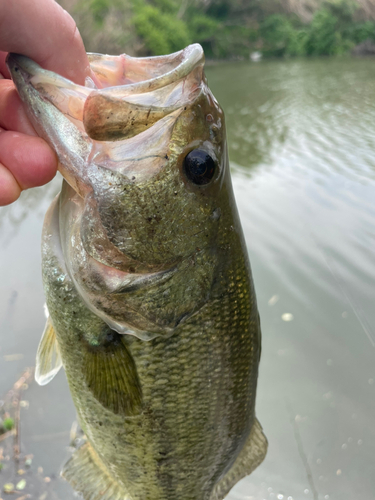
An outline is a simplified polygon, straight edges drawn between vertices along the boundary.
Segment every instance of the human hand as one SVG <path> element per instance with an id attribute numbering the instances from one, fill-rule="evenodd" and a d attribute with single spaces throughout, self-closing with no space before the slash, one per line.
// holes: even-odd
<path id="1" fill-rule="evenodd" d="M 90 68 L 83 43 L 74 21 L 66 11 L 53 0 L 19 0 L 0 2 L 0 206 L 8 205 L 18 198 L 22 190 L 45 184 L 55 176 L 57 168 L 57 158 L 52 150 L 43 139 L 39 138 L 24 112 L 21 101 L 11 80 L 5 61 L 8 52 L 14 52 L 28 56 L 43 67 L 60 74 L 79 84 L 84 84 L 85 77 L 90 75 Z"/>

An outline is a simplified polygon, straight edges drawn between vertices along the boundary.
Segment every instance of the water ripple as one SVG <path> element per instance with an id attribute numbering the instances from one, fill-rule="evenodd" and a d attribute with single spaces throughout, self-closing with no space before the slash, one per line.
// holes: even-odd
<path id="1" fill-rule="evenodd" d="M 355 498 L 372 498 L 375 487 L 375 476 L 366 472 L 373 459 L 371 451 L 375 445 L 375 437 L 372 426 L 375 395 L 369 381 L 375 379 L 375 165 L 375 65 L 365 60 L 328 60 L 320 60 L 239 64 L 217 68 L 221 76 L 216 87 L 215 70 L 209 70 L 210 85 L 225 110 L 228 105 L 227 126 L 234 188 L 252 264 L 264 333 L 264 342 L 258 401 L 258 414 L 270 441 L 268 460 L 236 492 L 251 491 L 255 498 L 275 498 L 273 491 L 288 491 L 293 498 L 301 498 L 310 486 L 300 460 L 287 413 L 283 410 L 286 398 L 290 398 L 297 413 L 304 416 L 299 427 L 313 477 L 319 487 L 319 498 L 334 500 L 351 500 Z M 351 435 L 364 442 L 364 434 L 368 449 L 347 446 L 344 458 L 342 444 Z M 269 485 L 271 493 L 266 494 L 263 485 Z M 283 322 L 286 313 L 293 321 Z M 269 300 L 277 295 L 278 301 Z"/>

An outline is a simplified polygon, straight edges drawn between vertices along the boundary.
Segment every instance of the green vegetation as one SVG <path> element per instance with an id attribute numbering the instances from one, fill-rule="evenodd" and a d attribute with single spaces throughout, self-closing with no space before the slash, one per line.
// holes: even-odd
<path id="1" fill-rule="evenodd" d="M 355 46 L 367 40 L 375 41 L 375 21 L 361 6 L 361 0 L 315 0 L 315 10 L 305 11 L 305 16 L 282 7 L 286 2 L 278 0 L 234 0 L 73 0 L 69 1 L 70 10 L 76 19 L 88 50 L 113 53 L 124 52 L 136 55 L 155 55 L 174 52 L 193 42 L 200 42 L 208 58 L 220 59 L 227 58 L 248 58 L 251 52 L 259 51 L 266 57 L 278 57 L 340 55 L 350 52 Z M 68 0 L 59 0 L 65 8 Z"/>
<path id="2" fill-rule="evenodd" d="M 9 417 L 4 419 L 2 425 L 5 430 L 8 431 L 12 430 L 14 426 L 14 420 L 11 418 Z"/>
<path id="3" fill-rule="evenodd" d="M 146 51 L 152 54 L 165 54 L 177 51 L 191 43 L 191 37 L 187 25 L 183 20 L 178 18 L 178 12 L 174 3 L 166 0 L 155 2 L 155 6 L 144 2 L 138 2 L 134 7 L 134 25 L 138 35 L 145 42 Z"/>
<path id="4" fill-rule="evenodd" d="M 284 14 L 274 14 L 264 19 L 260 24 L 260 33 L 262 41 L 262 50 L 265 56 L 304 56 L 339 55 L 347 53 L 357 45 L 369 39 L 375 42 L 375 21 L 356 20 L 356 14 L 358 10 L 358 4 L 349 0 L 331 1 L 327 0 L 321 4 L 320 8 L 316 10 L 309 24 L 304 24 L 295 16 L 288 16 Z"/>

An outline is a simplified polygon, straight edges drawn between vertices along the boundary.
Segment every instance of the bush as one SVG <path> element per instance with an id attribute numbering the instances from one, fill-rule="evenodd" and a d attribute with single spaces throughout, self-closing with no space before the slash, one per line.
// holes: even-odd
<path id="1" fill-rule="evenodd" d="M 145 4 L 137 9 L 136 14 L 133 20 L 137 33 L 145 43 L 144 52 L 151 55 L 157 55 L 166 54 L 177 51 L 183 48 L 191 42 L 191 38 L 189 32 L 185 23 L 174 15 L 169 13 L 164 13 L 155 7 Z"/>
<path id="2" fill-rule="evenodd" d="M 221 59 L 234 58 L 249 58 L 249 53 L 253 48 L 254 42 L 257 38 L 258 34 L 254 29 L 243 26 L 222 26 L 219 32 L 216 33 L 211 42 L 211 47 L 209 48 L 203 43 L 202 45 L 207 52 L 207 56 Z"/>
<path id="3" fill-rule="evenodd" d="M 295 45 L 297 41 L 296 35 L 296 31 L 291 22 L 285 15 L 279 14 L 275 14 L 266 18 L 260 27 L 260 34 L 263 45 L 263 52 L 265 56 L 275 56 L 279 57 L 288 54 L 288 48 L 291 44 L 291 42 Z M 297 52 L 297 48 L 295 47 L 294 51 Z"/>
<path id="4" fill-rule="evenodd" d="M 295 56 L 306 56 L 306 45 L 308 38 L 308 33 L 307 29 L 298 29 L 293 32 L 289 40 L 287 48 L 286 55 L 294 57 Z"/>
<path id="5" fill-rule="evenodd" d="M 315 14 L 311 23 L 309 36 L 306 45 L 306 51 L 308 55 L 339 55 L 347 52 L 354 47 L 358 40 L 363 41 L 365 34 L 357 30 L 359 23 L 353 20 L 359 5 L 351 0 L 327 0 L 319 10 Z"/>
<path id="6" fill-rule="evenodd" d="M 348 32 L 348 36 L 356 45 L 361 43 L 367 40 L 371 40 L 375 41 L 375 23 L 372 21 L 367 21 L 362 23 L 357 23 L 349 27 L 347 31 Z"/>
<path id="7" fill-rule="evenodd" d="M 324 8 L 316 12 L 310 26 L 309 33 L 306 43 L 306 53 L 309 55 L 332 55 L 337 53 L 341 39 L 340 35 L 337 31 L 338 22 L 338 18 L 331 13 L 328 9 Z"/>
<path id="8" fill-rule="evenodd" d="M 109 9 L 109 4 L 108 0 L 91 0 L 89 3 L 89 7 L 90 9 L 95 22 L 98 26 L 102 26 L 103 24 L 104 19 L 108 13 Z"/>
<path id="9" fill-rule="evenodd" d="M 261 23 L 259 34 L 265 56 L 303 56 L 340 55 L 348 52 L 357 44 L 369 39 L 375 39 L 375 23 L 371 21 L 363 22 L 355 22 L 355 15 L 359 5 L 351 0 L 326 0 L 315 13 L 310 24 L 303 26 L 295 17 L 279 14 L 275 14 L 268 17 Z"/>
<path id="10" fill-rule="evenodd" d="M 132 23 L 132 12 L 130 4 L 127 0 L 77 0 L 71 9 L 71 11 L 76 21 L 87 50 L 91 52 L 109 53 L 116 54 L 125 52 L 133 55 L 136 50 L 137 42 L 134 27 Z M 60 2 L 65 8 L 64 1 L 60 0 Z"/>

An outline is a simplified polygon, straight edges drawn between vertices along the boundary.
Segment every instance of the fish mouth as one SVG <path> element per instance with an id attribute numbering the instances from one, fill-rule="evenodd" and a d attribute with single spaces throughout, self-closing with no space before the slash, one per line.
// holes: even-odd
<path id="1" fill-rule="evenodd" d="M 56 152 L 59 160 L 59 170 L 65 179 L 83 199 L 96 187 L 100 189 L 95 177 L 97 166 L 117 172 L 136 182 L 145 181 L 160 172 L 164 165 L 173 128 L 183 110 L 194 103 L 204 89 L 206 83 L 203 71 L 204 59 L 203 50 L 199 44 L 194 44 L 176 53 L 159 57 L 135 58 L 124 54 L 119 56 L 107 56 L 96 54 L 89 54 L 92 73 L 92 78 L 87 78 L 85 86 L 78 85 L 60 75 L 44 69 L 27 57 L 12 53 L 8 55 L 7 62 L 12 78 L 23 101 L 29 118 L 38 134 L 46 140 Z"/>
<path id="2" fill-rule="evenodd" d="M 83 120 L 86 131 L 93 138 L 97 140 L 106 140 L 132 136 L 147 129 L 157 121 L 180 108 L 193 100 L 199 92 L 203 76 L 204 55 L 200 44 L 194 44 L 183 50 L 167 56 L 143 58 L 135 58 L 125 55 L 108 57 L 95 54 L 89 55 L 91 67 L 103 88 L 92 92 L 86 102 L 84 107 Z M 113 66 L 121 68 L 113 79 Z M 108 84 L 114 84 L 112 88 L 108 88 Z"/>
<path id="3" fill-rule="evenodd" d="M 99 141 L 112 141 L 133 137 L 153 126 L 156 122 L 195 100 L 200 91 L 203 78 L 204 55 L 202 47 L 198 44 L 193 44 L 178 52 L 164 56 L 141 58 L 132 57 L 125 54 L 118 56 L 110 56 L 98 54 L 88 54 L 93 78 L 86 78 L 86 86 L 78 85 L 59 75 L 44 69 L 27 57 L 12 53 L 8 55 L 7 62 L 12 77 L 22 98 L 27 101 L 27 89 L 30 85 L 39 92 L 42 97 L 52 103 L 92 139 Z"/>

